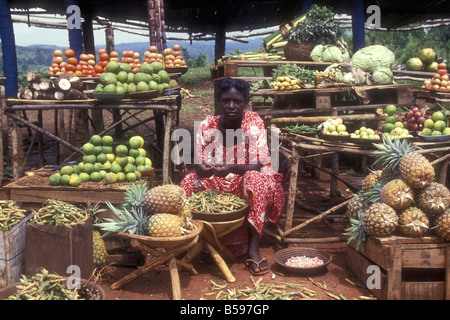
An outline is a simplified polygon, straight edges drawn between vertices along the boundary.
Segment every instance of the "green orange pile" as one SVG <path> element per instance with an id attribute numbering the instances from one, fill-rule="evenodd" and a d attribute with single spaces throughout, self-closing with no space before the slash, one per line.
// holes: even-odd
<path id="1" fill-rule="evenodd" d="M 422 135 L 427 136 L 433 136 L 450 135 L 450 128 L 448 125 L 447 117 L 450 113 L 449 109 L 444 111 L 436 111 L 432 113 L 431 117 L 425 120 L 424 127 L 422 131 Z"/>
<path id="2" fill-rule="evenodd" d="M 82 146 L 82 150 L 85 154 L 79 164 L 63 166 L 58 173 L 54 174 L 49 177 L 49 183 L 54 186 L 61 185 L 79 186 L 82 182 L 99 182 L 103 181 L 108 184 L 127 181 L 132 182 L 141 178 L 141 172 L 152 169 L 152 161 L 147 156 L 144 146 L 144 139 L 140 136 L 134 136 L 129 139 L 129 147 L 124 144 L 119 144 L 113 148 L 113 138 L 110 136 L 105 136 L 93 135 L 88 142 Z"/>
<path id="3" fill-rule="evenodd" d="M 99 83 L 94 90 L 94 93 L 107 93 L 126 94 L 138 92 L 144 92 L 148 91 L 159 90 L 161 95 L 165 89 L 173 88 L 178 86 L 177 80 L 171 80 L 169 74 L 165 71 L 162 63 L 158 62 L 149 63 L 145 62 L 138 67 L 139 68 L 137 72 L 133 72 L 130 64 L 122 62 L 110 61 L 106 66 L 106 72 L 101 74 L 99 77 Z"/>

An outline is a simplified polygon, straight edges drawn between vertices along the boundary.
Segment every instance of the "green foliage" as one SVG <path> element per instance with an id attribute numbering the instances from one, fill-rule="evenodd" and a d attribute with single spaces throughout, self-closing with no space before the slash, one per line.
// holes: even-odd
<path id="1" fill-rule="evenodd" d="M 210 72 L 210 67 L 208 66 L 204 66 L 202 67 L 195 67 L 189 68 L 189 70 L 184 74 L 180 77 L 180 84 L 183 85 L 188 85 L 190 86 L 205 82 L 206 81 L 210 81 L 211 77 Z"/>
<path id="2" fill-rule="evenodd" d="M 296 66 L 298 65 L 287 63 L 289 64 L 282 64 L 277 67 L 277 68 L 273 70 L 272 75 L 273 80 L 275 80 L 280 76 L 284 76 L 289 75 L 301 80 L 302 84 L 314 84 L 315 75 L 315 71 L 301 67 Z"/>
<path id="3" fill-rule="evenodd" d="M 297 42 L 306 42 L 313 41 L 319 44 L 336 44 L 340 39 L 341 35 L 341 31 L 334 22 L 334 14 L 332 10 L 325 6 L 312 5 L 307 14 L 306 18 L 298 23 L 291 31 L 288 38 L 290 41 Z"/>

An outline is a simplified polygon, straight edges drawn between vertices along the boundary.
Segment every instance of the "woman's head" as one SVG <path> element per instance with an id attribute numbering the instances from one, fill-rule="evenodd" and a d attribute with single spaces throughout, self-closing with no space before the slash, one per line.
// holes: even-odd
<path id="1" fill-rule="evenodd" d="M 243 113 L 249 102 L 249 84 L 245 81 L 241 79 L 233 79 L 229 77 L 226 77 L 218 83 L 217 89 L 218 99 L 218 103 L 223 113 L 225 120 L 229 120 L 233 121 L 241 118 Z"/>
<path id="2" fill-rule="evenodd" d="M 226 92 L 234 88 L 237 91 L 241 94 L 246 104 L 250 103 L 249 102 L 249 90 L 250 86 L 249 83 L 244 80 L 240 79 L 234 79 L 228 76 L 224 78 L 218 83 L 217 89 L 217 93 L 219 101 L 220 103 L 221 96 Z"/>

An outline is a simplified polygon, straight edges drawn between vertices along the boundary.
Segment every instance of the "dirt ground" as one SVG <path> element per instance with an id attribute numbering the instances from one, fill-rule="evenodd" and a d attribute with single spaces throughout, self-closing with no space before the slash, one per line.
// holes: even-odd
<path id="1" fill-rule="evenodd" d="M 261 277 L 253 277 L 246 268 L 244 263 L 245 257 L 241 257 L 236 263 L 227 262 L 230 270 L 236 279 L 235 283 L 228 283 L 211 257 L 205 252 L 200 253 L 193 261 L 193 265 L 199 274 L 194 275 L 180 269 L 179 273 L 183 300 L 216 300 L 236 290 L 255 287 L 254 281 L 259 281 L 260 286 L 264 284 L 280 285 L 280 290 L 286 293 L 296 291 L 285 284 L 294 285 L 309 289 L 310 296 L 290 295 L 289 298 L 296 300 L 308 298 L 322 300 L 351 299 L 375 299 L 350 271 L 346 263 L 346 244 L 345 240 L 321 243 L 310 240 L 335 236 L 340 237 L 348 225 L 341 210 L 328 218 L 319 220 L 301 229 L 292 236 L 305 242 L 298 244 L 281 244 L 265 233 L 261 241 L 261 255 L 269 260 L 270 272 Z M 140 267 L 110 265 L 105 270 L 98 282 L 105 291 L 107 300 L 169 300 L 173 299 L 170 274 L 167 264 L 142 276 L 119 290 L 112 290 L 109 286 Z M 274 261 L 274 253 L 282 248 L 296 246 L 316 248 L 332 255 L 332 261 L 324 272 L 317 274 L 296 274 L 284 269 Z M 317 208 L 322 212 L 344 201 L 351 193 L 345 185 L 338 183 L 341 196 L 332 198 L 327 197 L 331 177 L 321 172 L 320 178 L 312 178 L 308 170 L 301 170 L 298 182 L 298 201 L 309 207 Z M 212 89 L 210 82 L 197 87 L 188 88 L 194 96 L 183 99 L 183 108 L 180 114 L 180 127 L 192 129 L 193 120 L 201 120 L 205 115 L 214 111 Z M 296 206 L 294 223 L 297 224 L 305 221 L 318 213 Z M 48 163 L 52 161 L 51 153 L 56 149 L 53 143 L 47 142 Z M 37 165 L 35 151 L 30 157 L 28 165 L 32 167 Z M 50 114 L 43 122 L 50 125 L 53 118 Z M 284 229 L 285 216 L 283 215 L 278 224 Z M 266 225 L 269 231 L 276 232 L 274 226 Z M 218 290 L 214 283 L 220 286 L 227 285 Z M 240 296 L 240 300 L 253 297 Z M 2 193 L 2 199 L 7 197 Z M 24 135 L 28 134 L 24 128 Z"/>

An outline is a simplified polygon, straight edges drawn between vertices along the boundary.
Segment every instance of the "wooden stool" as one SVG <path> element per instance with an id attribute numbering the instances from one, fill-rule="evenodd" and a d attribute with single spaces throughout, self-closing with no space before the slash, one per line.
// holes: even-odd
<path id="1" fill-rule="evenodd" d="M 131 239 L 131 245 L 135 248 L 145 253 L 153 255 L 155 259 L 111 285 L 111 289 L 116 290 L 121 288 L 154 269 L 159 266 L 164 265 L 169 261 L 169 268 L 172 284 L 173 300 L 181 300 L 181 289 L 177 265 L 184 268 L 193 274 L 198 274 L 191 264 L 175 259 L 178 255 L 189 250 L 198 243 L 200 233 L 202 232 L 203 226 L 202 222 L 193 220 L 192 222 L 194 229 L 192 233 L 184 236 L 176 237 L 153 237 L 137 235 L 125 233 L 118 233 L 119 236 Z"/>
<path id="2" fill-rule="evenodd" d="M 232 221 L 215 222 L 201 221 L 203 224 L 203 228 L 201 232 L 201 239 L 186 255 L 181 262 L 188 263 L 205 248 L 213 259 L 225 277 L 227 281 L 231 283 L 236 281 L 235 277 L 232 274 L 221 255 L 222 254 L 229 260 L 235 262 L 236 258 L 219 240 L 220 238 L 242 226 L 245 220 L 245 215 L 240 218 Z"/>

